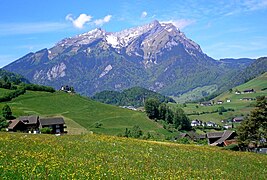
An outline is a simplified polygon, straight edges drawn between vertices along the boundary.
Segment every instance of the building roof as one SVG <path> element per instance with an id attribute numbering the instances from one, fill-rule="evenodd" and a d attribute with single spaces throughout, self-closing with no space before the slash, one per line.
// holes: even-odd
<path id="1" fill-rule="evenodd" d="M 195 136 L 197 137 L 195 138 L 200 139 L 206 139 L 207 135 L 205 134 L 199 134 Z"/>
<path id="2" fill-rule="evenodd" d="M 8 129 L 13 130 L 17 125 L 22 123 L 24 126 L 24 123 L 22 121 L 18 120 L 10 120 L 9 122 Z"/>
<path id="3" fill-rule="evenodd" d="M 235 121 L 241 121 L 245 118 L 241 116 L 242 117 L 236 117 L 232 120 Z"/>
<path id="4" fill-rule="evenodd" d="M 40 116 L 21 116 L 21 118 L 20 116 L 18 120 L 23 122 L 25 124 L 37 124 L 39 117 Z"/>
<path id="5" fill-rule="evenodd" d="M 61 117 L 54 117 L 50 118 L 40 118 L 39 122 L 40 120 L 40 125 L 43 125 L 41 126 L 46 125 L 54 125 L 65 124 L 64 119 Z"/>
<path id="6" fill-rule="evenodd" d="M 207 138 L 219 138 L 223 136 L 224 132 L 208 132 L 207 134 Z"/>
<path id="7" fill-rule="evenodd" d="M 225 130 L 222 135 L 220 139 L 219 139 L 210 145 L 216 146 L 216 145 L 224 143 L 224 141 L 225 141 L 234 133 L 236 132 L 232 131 Z"/>

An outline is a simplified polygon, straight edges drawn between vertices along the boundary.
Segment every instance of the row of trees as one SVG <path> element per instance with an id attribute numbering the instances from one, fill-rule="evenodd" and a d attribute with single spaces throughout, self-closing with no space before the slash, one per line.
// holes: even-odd
<path id="1" fill-rule="evenodd" d="M 51 92 L 51 93 L 55 92 L 55 89 L 51 87 L 47 86 L 45 86 L 34 84 L 26 84 L 24 83 L 20 85 L 26 90 L 36 91 L 40 91 Z"/>
<path id="2" fill-rule="evenodd" d="M 18 96 L 23 94 L 27 91 L 23 88 L 21 88 L 14 91 L 11 91 L 11 92 L 4 95 L 0 97 L 0 102 L 4 102 L 9 101 L 14 98 L 18 97 Z"/>
<path id="3" fill-rule="evenodd" d="M 180 130 L 190 130 L 191 128 L 190 122 L 189 119 L 181 108 L 175 107 L 172 108 L 165 103 L 161 103 L 156 99 L 152 98 L 145 100 L 145 110 L 147 115 L 150 119 L 161 120 L 165 121 L 168 124 L 173 125 L 175 129 Z"/>

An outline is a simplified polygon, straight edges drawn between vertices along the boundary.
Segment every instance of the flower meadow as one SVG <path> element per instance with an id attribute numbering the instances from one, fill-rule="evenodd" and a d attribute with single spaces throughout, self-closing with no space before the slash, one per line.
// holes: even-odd
<path id="1" fill-rule="evenodd" d="M 173 143 L 163 142 L 148 141 L 90 134 L 82 135 L 67 135 L 61 136 L 12 133 L 0 133 L 0 179 L 100 179 L 267 179 L 267 156 L 252 153 L 242 152 L 234 152 L 225 150 L 215 147 L 188 145 L 181 145 Z"/>

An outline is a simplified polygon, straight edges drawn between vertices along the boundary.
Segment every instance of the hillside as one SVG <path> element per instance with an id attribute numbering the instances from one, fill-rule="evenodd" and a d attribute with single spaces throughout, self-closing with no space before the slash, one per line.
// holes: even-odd
<path id="1" fill-rule="evenodd" d="M 0 166 L 1 178 L 6 179 L 17 179 L 22 177 L 25 179 L 186 179 L 190 178 L 195 179 L 255 179 L 266 179 L 266 172 L 267 160 L 266 156 L 253 153 L 241 152 L 234 152 L 223 150 L 217 147 L 213 147 L 188 145 L 180 145 L 172 143 L 156 142 L 130 139 L 106 136 L 94 135 L 62 136 L 58 137 L 49 135 L 33 135 L 0 133 Z"/>
<path id="2" fill-rule="evenodd" d="M 257 96 L 267 96 L 267 72 L 241 85 L 234 87 L 230 93 L 230 91 L 226 91 L 217 97 L 213 99 L 214 105 L 212 106 L 202 106 L 197 103 L 187 103 L 186 107 L 182 107 L 187 114 L 190 114 L 189 117 L 191 120 L 198 119 L 205 121 L 212 121 L 222 125 L 221 120 L 228 120 L 240 116 L 247 116 L 254 107 L 255 101 Z M 236 89 L 241 92 L 249 89 L 254 89 L 255 91 L 254 93 L 240 94 L 235 94 Z M 223 115 L 219 115 L 218 112 L 214 112 L 219 109 L 218 108 L 223 106 L 226 109 L 232 109 L 221 114 Z M 223 101 L 223 104 L 217 104 L 218 101 Z M 232 102 L 227 102 L 228 99 Z"/>
<path id="3" fill-rule="evenodd" d="M 176 102 L 171 98 L 167 97 L 153 91 L 145 89 L 146 88 L 136 87 L 132 87 L 134 88 L 127 89 L 121 92 L 115 91 L 103 91 L 99 93 L 97 93 L 91 98 L 93 99 L 100 102 L 108 104 L 111 104 L 119 106 L 130 106 L 139 107 L 144 106 L 144 103 L 145 99 L 151 98 L 155 98 L 159 100 L 161 102 Z"/>
<path id="4" fill-rule="evenodd" d="M 66 130 L 72 133 L 78 133 L 84 132 L 85 128 L 88 131 L 92 131 L 96 133 L 100 133 L 112 135 L 116 135 L 119 133 L 123 134 L 126 128 L 131 129 L 135 125 L 140 126 L 141 130 L 145 132 L 149 132 L 157 138 L 164 138 L 164 135 L 170 134 L 166 130 L 162 128 L 156 123 L 148 119 L 143 112 L 134 111 L 100 103 L 78 95 L 60 92 L 51 93 L 47 92 L 27 91 L 25 94 L 18 97 L 7 103 L 12 109 L 14 116 L 37 114 L 41 116 L 62 116 L 66 119 L 68 128 Z M 0 108 L 1 110 L 5 103 L 0 103 Z M 102 127 L 97 127 L 97 124 L 102 124 Z"/>
<path id="5" fill-rule="evenodd" d="M 223 90 L 227 90 L 234 87 L 245 83 L 252 79 L 257 77 L 261 75 L 263 73 L 267 72 L 267 57 L 262 57 L 251 62 L 247 67 L 239 68 L 228 77 L 228 81 L 225 81 L 221 89 Z M 229 89 L 226 89 L 227 88 Z"/>

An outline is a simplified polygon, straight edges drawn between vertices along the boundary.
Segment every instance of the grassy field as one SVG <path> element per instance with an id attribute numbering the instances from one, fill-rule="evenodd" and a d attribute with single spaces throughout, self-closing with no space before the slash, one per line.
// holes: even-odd
<path id="1" fill-rule="evenodd" d="M 247 101 L 241 100 L 239 99 L 246 98 L 255 98 L 258 96 L 267 96 L 267 89 L 263 90 L 265 88 L 267 88 L 267 73 L 265 73 L 260 76 L 246 83 L 239 86 L 235 87 L 231 93 L 228 91 L 224 93 L 223 93 L 214 99 L 213 100 L 215 104 L 216 105 L 210 106 L 200 106 L 199 104 L 195 103 L 190 103 L 186 104 L 186 107 L 183 107 L 184 111 L 188 114 L 196 113 L 200 113 L 200 114 L 200 115 L 191 115 L 189 116 L 191 120 L 198 119 L 202 120 L 203 121 L 209 121 L 218 122 L 216 123 L 221 124 L 221 120 L 233 119 L 231 118 L 239 116 L 244 116 L 248 115 L 250 111 L 254 108 L 253 105 L 255 104 L 255 100 L 251 101 Z M 224 112 L 221 116 L 217 113 L 209 113 L 201 114 L 201 113 L 205 112 L 211 112 L 217 110 L 217 109 L 222 106 L 226 109 L 234 109 L 234 111 L 232 111 Z M 254 89 L 257 93 L 241 94 L 238 95 L 234 93 L 236 89 L 240 91 L 243 91 L 249 89 Z M 224 103 L 219 105 L 215 103 L 220 100 L 225 102 Z M 228 99 L 232 100 L 228 103 L 225 101 Z"/>
<path id="2" fill-rule="evenodd" d="M 111 136 L 95 135 L 70 135 L 62 136 L 22 134 L 12 133 L 0 133 L 0 169 L 1 179 L 106 179 L 256 179 L 267 179 L 267 156 L 252 153 L 228 151 L 215 147 L 187 145 L 180 145 L 172 143 L 158 142 L 121 138 Z"/>
<path id="3" fill-rule="evenodd" d="M 60 92 L 52 93 L 27 91 L 26 94 L 20 96 L 7 103 L 11 107 L 13 114 L 17 117 L 23 115 L 28 115 L 37 114 L 41 116 L 61 116 L 65 118 L 67 127 L 69 128 L 65 129 L 71 133 L 77 134 L 84 133 L 88 131 L 92 131 L 98 133 L 113 135 L 124 132 L 126 128 L 131 128 L 135 125 L 138 125 L 145 132 L 150 132 L 155 136 L 164 138 L 163 135 L 169 135 L 169 132 L 161 127 L 156 123 L 148 119 L 144 113 L 121 108 L 96 102 L 84 97 L 77 95 Z M 103 125 L 99 128 L 96 128 L 96 123 L 100 123 Z M 0 103 L 0 109 L 1 107 L 6 103 Z"/>

